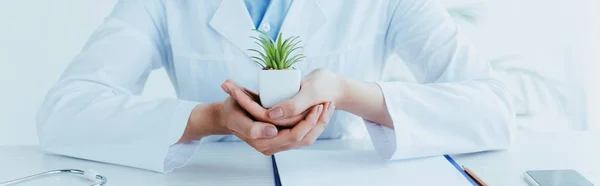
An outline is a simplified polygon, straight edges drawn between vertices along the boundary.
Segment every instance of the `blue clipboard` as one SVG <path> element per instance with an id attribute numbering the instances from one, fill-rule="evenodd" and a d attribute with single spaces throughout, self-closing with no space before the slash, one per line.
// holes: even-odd
<path id="1" fill-rule="evenodd" d="M 275 186 L 282 186 L 279 175 L 277 166 L 275 158 L 275 156 L 273 155 L 271 156 L 273 169 L 275 182 Z"/>
<path id="2" fill-rule="evenodd" d="M 472 179 L 472 177 L 468 175 L 462 167 L 463 166 L 458 165 L 449 155 L 444 155 L 445 158 L 460 172 L 461 172 L 464 177 L 474 186 L 479 186 L 479 185 L 476 181 Z"/>
<path id="3" fill-rule="evenodd" d="M 458 171 L 474 186 L 479 186 L 464 170 L 461 166 L 456 163 L 449 155 L 444 155 L 444 156 L 457 170 Z M 275 186 L 282 186 L 276 162 L 275 157 L 273 154 L 271 157 L 274 175 Z"/>

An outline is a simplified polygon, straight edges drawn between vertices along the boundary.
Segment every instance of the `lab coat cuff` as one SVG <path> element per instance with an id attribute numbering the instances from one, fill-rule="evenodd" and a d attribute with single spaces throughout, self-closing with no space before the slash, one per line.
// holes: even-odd
<path id="1" fill-rule="evenodd" d="M 164 166 L 164 171 L 162 172 L 167 173 L 173 171 L 173 170 L 184 166 L 188 164 L 188 163 L 196 152 L 201 143 L 198 141 L 194 141 L 186 143 L 171 145 L 169 148 L 163 164 Z"/>
<path id="2" fill-rule="evenodd" d="M 170 146 L 164 161 L 164 173 L 172 172 L 173 170 L 184 166 L 188 164 L 189 162 L 194 156 L 201 145 L 207 142 L 211 142 L 218 141 L 226 135 L 214 135 L 205 137 L 200 140 L 196 140 L 191 142 L 179 144 L 174 144 Z"/>
<path id="3" fill-rule="evenodd" d="M 176 144 L 180 139 L 184 132 L 188 122 L 190 116 L 194 108 L 200 103 L 196 102 L 181 100 L 178 106 L 174 109 L 173 115 L 169 124 L 167 144 L 169 145 L 169 147 L 163 162 L 163 172 L 170 172 L 175 169 L 186 165 L 191 158 L 200 144 L 193 142 L 182 144 Z"/>
<path id="4" fill-rule="evenodd" d="M 199 102 L 185 101 L 183 99 L 175 109 L 169 125 L 170 125 L 168 133 L 168 145 L 171 145 L 177 143 L 180 139 L 184 132 L 188 122 L 190 116 L 194 108 L 199 104 Z"/>
<path id="5" fill-rule="evenodd" d="M 406 114 L 403 110 L 402 106 L 397 104 L 403 103 L 404 96 L 401 94 L 403 86 L 401 84 L 384 82 L 375 83 L 379 86 L 383 94 L 385 104 L 392 120 L 393 128 L 377 124 L 371 121 L 365 120 L 366 127 L 372 140 L 373 145 L 380 156 L 386 160 L 406 158 L 407 157 L 411 157 L 412 143 L 410 136 L 410 121 Z"/>
<path id="6" fill-rule="evenodd" d="M 397 147 L 396 144 L 396 140 L 395 133 L 394 129 L 372 122 L 368 120 L 364 120 L 365 124 L 371 140 L 375 149 L 381 157 L 387 160 L 391 159 L 392 156 L 395 152 Z"/>

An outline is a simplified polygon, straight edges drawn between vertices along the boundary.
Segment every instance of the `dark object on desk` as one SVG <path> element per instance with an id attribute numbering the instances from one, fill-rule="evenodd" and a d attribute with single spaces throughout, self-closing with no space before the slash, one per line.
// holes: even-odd
<path id="1" fill-rule="evenodd" d="M 274 155 L 271 156 L 273 169 L 275 182 L 275 186 L 282 186 L 280 179 L 279 174 L 277 167 L 276 161 Z"/>
<path id="2" fill-rule="evenodd" d="M 574 170 L 529 170 L 531 171 L 526 171 L 525 175 L 525 179 L 533 186 L 595 186 L 592 183 L 576 171 Z"/>
<path id="3" fill-rule="evenodd" d="M 480 186 L 489 186 L 484 180 L 477 175 L 476 174 L 476 173 L 468 168 L 467 168 L 463 166 L 464 172 L 468 175 Z"/>
<path id="4" fill-rule="evenodd" d="M 459 165 L 448 155 L 444 155 L 445 158 L 460 172 L 461 172 L 466 179 L 474 186 L 484 186 L 478 182 L 471 177 L 463 168 L 463 167 Z"/>

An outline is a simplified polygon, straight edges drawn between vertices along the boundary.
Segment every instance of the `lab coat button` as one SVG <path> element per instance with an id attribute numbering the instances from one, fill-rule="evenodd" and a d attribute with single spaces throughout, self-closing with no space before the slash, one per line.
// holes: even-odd
<path id="1" fill-rule="evenodd" d="M 266 23 L 264 24 L 262 24 L 262 30 L 266 32 L 269 32 L 271 28 L 270 24 Z"/>

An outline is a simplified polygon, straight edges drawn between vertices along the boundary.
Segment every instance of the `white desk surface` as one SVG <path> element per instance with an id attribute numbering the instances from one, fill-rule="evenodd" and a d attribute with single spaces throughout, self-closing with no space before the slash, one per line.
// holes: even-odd
<path id="1" fill-rule="evenodd" d="M 0 182 L 42 171 L 61 168 L 93 169 L 108 177 L 108 186 L 122 185 L 126 186 L 135 185 L 157 186 L 168 185 L 196 186 L 203 185 L 253 185 L 270 186 L 274 185 L 272 169 L 270 159 L 256 152 L 250 147 L 243 143 L 207 143 L 197 151 L 197 155 L 187 166 L 167 174 L 158 173 L 137 169 L 58 156 L 45 154 L 37 146 L 0 146 Z M 522 179 L 523 171 L 531 169 L 576 169 L 595 184 L 600 184 L 600 155 L 600 133 L 578 132 L 569 133 L 519 133 L 514 145 L 507 151 L 488 152 L 454 156 L 457 162 L 474 170 L 485 180 L 492 185 L 508 185 L 512 186 L 527 185 Z M 310 148 L 317 149 L 357 149 L 372 148 L 369 142 L 354 140 L 332 140 L 318 142 Z M 21 185 L 86 185 L 86 181 L 77 177 L 65 176 L 44 178 L 26 183 Z M 229 172 L 225 176 L 216 172 Z"/>
<path id="2" fill-rule="evenodd" d="M 528 185 L 523 179 L 524 172 L 528 170 L 551 169 L 575 169 L 595 185 L 600 185 L 600 133 L 596 132 L 570 132 L 552 133 L 548 133 L 519 133 L 515 142 L 510 149 L 504 151 L 476 153 L 468 155 L 461 155 L 453 156 L 456 161 L 464 166 L 473 169 L 483 179 L 491 185 L 508 186 L 513 186 Z"/>

